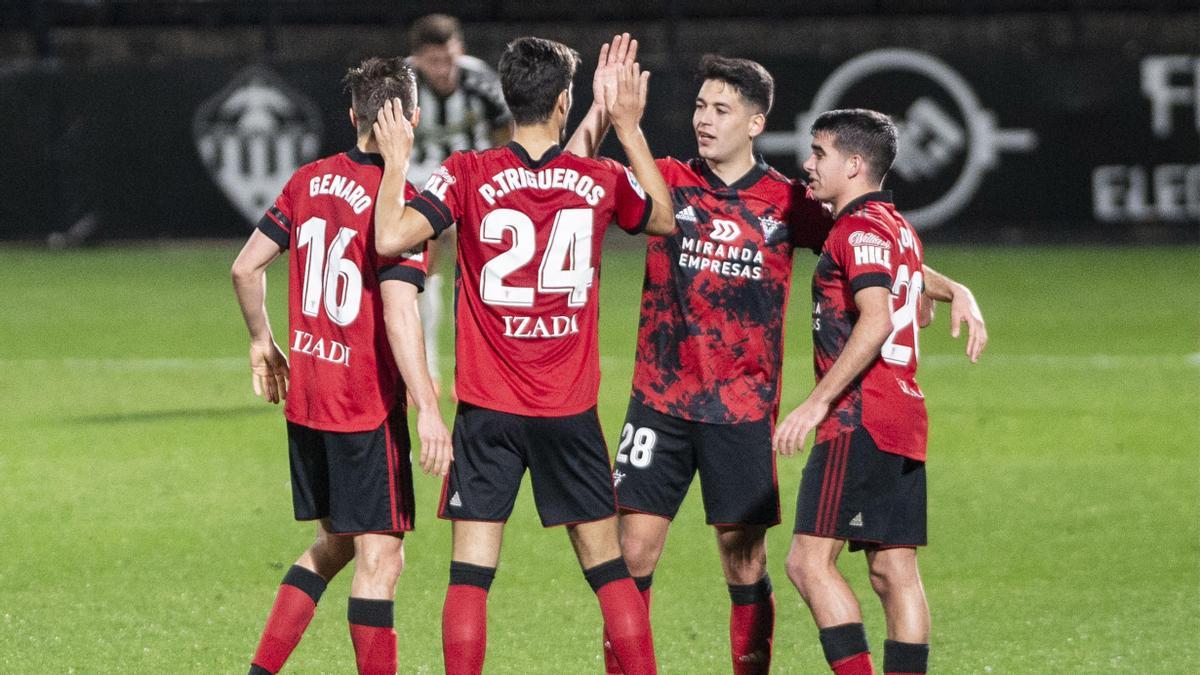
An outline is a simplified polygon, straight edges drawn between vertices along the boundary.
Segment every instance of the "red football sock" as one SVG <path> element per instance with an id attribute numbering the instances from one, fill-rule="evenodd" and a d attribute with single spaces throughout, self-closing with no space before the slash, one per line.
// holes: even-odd
<path id="1" fill-rule="evenodd" d="M 756 675 L 769 673 L 772 653 L 775 612 L 775 604 L 769 577 L 765 576 L 755 584 L 729 586 L 732 603 L 730 618 L 730 635 L 731 655 L 734 675 Z"/>
<path id="2" fill-rule="evenodd" d="M 479 675 L 482 671 L 486 651 L 487 633 L 487 596 L 496 569 L 452 561 L 449 585 L 443 610 L 442 631 L 445 672 L 449 675 Z"/>
<path id="3" fill-rule="evenodd" d="M 831 664 L 829 664 L 835 675 L 874 675 L 874 671 L 869 652 L 863 652 Z"/>
<path id="4" fill-rule="evenodd" d="M 656 674 L 657 670 L 646 602 L 632 579 L 622 558 L 617 558 L 585 570 L 585 576 L 596 594 L 599 601 L 610 645 L 622 672 L 626 675 Z"/>
<path id="5" fill-rule="evenodd" d="M 603 637 L 603 650 L 606 675 L 624 675 L 613 649 L 606 625 Z M 652 591 L 651 587 L 653 574 L 642 577 L 632 577 L 639 591 L 649 612 Z"/>
<path id="6" fill-rule="evenodd" d="M 393 625 L 393 600 L 375 600 L 351 597 L 349 601 L 348 614 L 349 628 L 355 653 L 357 667 L 359 675 L 394 675 L 397 671 L 397 658 L 396 635 Z"/>
<path id="7" fill-rule="evenodd" d="M 272 673 L 279 671 L 297 645 L 315 613 L 316 605 L 326 586 L 325 580 L 314 572 L 294 564 L 285 576 L 280 586 L 258 646 L 251 664 Z"/>

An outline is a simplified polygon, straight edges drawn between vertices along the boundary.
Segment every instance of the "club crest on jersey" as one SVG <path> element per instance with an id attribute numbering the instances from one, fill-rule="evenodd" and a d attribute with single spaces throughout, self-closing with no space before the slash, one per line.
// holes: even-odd
<path id="1" fill-rule="evenodd" d="M 891 244 L 879 235 L 871 232 L 855 231 L 848 237 L 848 243 L 854 248 L 855 264 L 860 265 L 879 265 L 890 269 L 890 252 Z"/>
<path id="2" fill-rule="evenodd" d="M 264 66 L 251 66 L 240 73 L 220 91 L 201 104 L 193 119 L 193 136 L 200 158 L 214 180 L 237 210 L 251 224 L 256 222 L 283 188 L 291 175 L 301 166 L 317 158 L 321 143 L 322 125 L 319 108 L 305 95 L 291 87 L 279 76 Z"/>
<path id="3" fill-rule="evenodd" d="M 736 222 L 725 219 L 713 219 L 714 230 L 709 236 L 711 239 L 722 242 L 727 242 L 739 237 L 742 233 Z"/>
<path id="4" fill-rule="evenodd" d="M 764 236 L 765 240 L 771 241 L 773 235 L 783 223 L 770 215 L 759 217 L 759 224 Z"/>

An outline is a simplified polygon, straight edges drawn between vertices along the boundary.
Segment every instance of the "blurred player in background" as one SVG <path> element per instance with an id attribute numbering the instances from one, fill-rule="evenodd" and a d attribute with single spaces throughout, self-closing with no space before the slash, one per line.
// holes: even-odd
<path id="1" fill-rule="evenodd" d="M 250 356 L 255 392 L 274 404 L 285 399 L 295 519 L 318 521 L 316 539 L 284 576 L 249 673 L 277 673 L 300 639 L 328 582 L 353 558 L 356 562 L 347 614 L 359 673 L 396 673 L 396 635 L 393 629 L 393 596 L 403 565 L 403 533 L 413 527 L 414 503 L 404 390 L 416 404 L 423 470 L 445 476 L 451 459 L 450 435 L 441 418 L 423 353 L 422 334 L 416 299 L 426 276 L 421 247 L 386 258 L 375 253 L 372 209 L 384 166 L 371 127 L 384 100 L 403 100 L 403 114 L 417 124 L 415 77 L 403 60 L 372 58 L 349 70 L 344 80 L 351 97 L 350 120 L 357 130 L 356 146 L 298 169 L 261 221 L 233 265 L 234 288 L 251 336 Z M 289 365 L 273 337 L 265 307 L 265 271 L 281 252 L 289 252 Z"/>
<path id="2" fill-rule="evenodd" d="M 387 162 L 376 219 L 377 246 L 384 254 L 402 251 L 459 224 L 456 318 L 456 387 L 460 401 L 454 427 L 455 461 L 444 487 L 441 515 L 453 521 L 453 554 L 443 618 L 443 643 L 447 673 L 481 673 L 486 645 L 486 600 L 499 558 L 502 534 L 526 468 L 531 474 L 535 503 L 544 526 L 565 525 L 585 576 L 597 596 L 617 660 L 628 674 L 657 672 L 647 611 L 620 553 L 609 459 L 596 411 L 599 382 L 597 282 L 604 233 L 612 221 L 628 232 L 669 233 L 673 227 L 668 193 L 639 125 L 646 99 L 648 74 L 626 63 L 604 93 L 605 106 L 634 172 L 613 161 L 578 157 L 559 148 L 572 100 L 572 80 L 579 56 L 564 44 L 537 38 L 521 38 L 509 43 L 498 65 L 504 94 L 516 124 L 513 143 L 493 151 L 454 153 L 407 208 L 401 189 L 413 133 L 406 123 L 384 109 L 376 132 Z"/>
<path id="3" fill-rule="evenodd" d="M 465 43 L 459 20 L 445 14 L 431 14 L 416 20 L 409 30 L 410 56 L 408 61 L 417 73 L 418 99 L 422 104 L 422 123 L 416 130 L 408 181 L 422 186 L 452 152 L 463 150 L 481 150 L 506 144 L 511 137 L 511 118 L 503 98 L 498 77 L 483 61 L 465 54 Z M 426 290 L 419 298 L 426 343 L 426 355 L 436 388 L 440 391 L 439 328 L 443 312 L 442 277 L 439 267 L 443 251 L 453 260 L 455 248 L 454 233 L 453 228 L 440 239 L 429 241 Z"/>
<path id="4" fill-rule="evenodd" d="M 888 638 L 884 644 L 884 671 L 889 674 L 926 673 L 930 619 L 916 560 L 916 548 L 926 544 L 926 494 L 925 471 L 927 421 L 924 397 L 915 379 L 918 360 L 918 316 L 922 290 L 935 300 L 951 301 L 952 330 L 957 334 L 960 319 L 969 321 L 967 354 L 974 363 L 988 340 L 981 316 L 969 291 L 939 275 L 924 272 L 922 244 L 913 227 L 895 210 L 890 193 L 880 188 L 897 152 L 897 128 L 885 114 L 857 109 L 825 112 L 813 124 L 812 154 L 804 164 L 813 194 L 833 206 L 837 220 L 823 248 L 814 274 L 812 327 L 817 384 L 805 401 L 780 423 L 774 435 L 775 448 L 787 457 L 795 453 L 813 428 L 817 439 L 805 468 L 799 492 L 793 541 L 787 564 L 788 574 L 813 614 L 827 662 L 837 675 L 869 675 L 874 672 L 857 599 L 835 564 L 844 544 L 866 552 L 872 586 L 883 602 Z"/>

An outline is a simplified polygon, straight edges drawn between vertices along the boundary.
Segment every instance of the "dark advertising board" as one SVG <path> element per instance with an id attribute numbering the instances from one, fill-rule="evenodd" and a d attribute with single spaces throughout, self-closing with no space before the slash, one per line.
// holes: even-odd
<path id="1" fill-rule="evenodd" d="M 1194 241 L 1200 228 L 1200 54 L 1172 53 L 1126 56 L 1117 50 L 1096 55 L 1024 58 L 1019 54 L 963 54 L 960 58 L 905 48 L 884 48 L 843 59 L 764 58 L 778 83 L 776 107 L 757 147 L 788 175 L 798 175 L 809 144 L 808 126 L 819 111 L 844 107 L 871 107 L 894 115 L 903 130 L 900 154 L 887 183 L 901 207 L 927 238 L 957 241 Z M 295 168 L 319 156 L 348 148 L 353 141 L 340 84 L 344 63 L 292 63 L 166 62 L 152 66 L 81 70 L 37 64 L 0 72 L 0 137 L 6 150 L 0 187 L 0 239 L 42 240 L 85 222 L 91 239 L 244 236 Z M 643 125 L 656 153 L 690 156 L 695 150 L 690 127 L 691 64 L 655 73 L 650 111 Z M 587 69 L 577 77 L 575 118 L 589 101 Z"/>

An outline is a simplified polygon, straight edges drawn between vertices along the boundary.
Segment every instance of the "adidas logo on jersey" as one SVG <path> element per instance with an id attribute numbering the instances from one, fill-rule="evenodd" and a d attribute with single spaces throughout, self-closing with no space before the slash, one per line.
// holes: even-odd
<path id="1" fill-rule="evenodd" d="M 863 520 L 862 513 L 860 512 L 854 516 L 849 523 L 849 526 L 854 527 L 863 527 Z"/>
<path id="2" fill-rule="evenodd" d="M 460 493 L 456 491 L 452 496 L 449 501 L 449 506 L 454 507 L 462 507 L 463 504 L 459 494 Z"/>
<path id="3" fill-rule="evenodd" d="M 690 222 L 694 223 L 698 221 L 694 208 L 690 205 L 678 211 L 675 215 L 675 219 L 679 221 Z"/>

